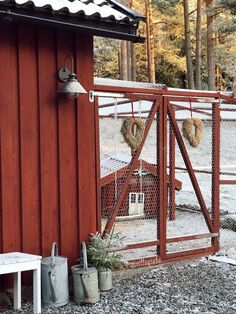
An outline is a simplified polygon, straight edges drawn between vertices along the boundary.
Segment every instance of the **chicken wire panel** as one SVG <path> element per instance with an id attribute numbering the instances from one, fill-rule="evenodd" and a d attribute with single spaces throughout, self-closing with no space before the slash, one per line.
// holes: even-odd
<path id="1" fill-rule="evenodd" d="M 168 212 L 167 233 L 167 239 L 185 236 L 199 235 L 209 233 L 209 230 L 196 194 L 182 154 L 176 139 L 173 140 L 173 124 L 168 120 L 168 140 L 167 145 L 168 149 L 167 172 L 169 176 L 168 193 Z M 186 148 L 197 182 L 210 216 L 212 218 L 212 162 L 213 158 L 212 149 L 212 131 L 213 133 L 212 122 L 211 111 L 211 105 L 208 106 L 207 115 L 194 112 L 191 114 L 189 110 L 185 110 L 182 103 L 179 109 L 176 103 L 175 108 L 175 113 L 176 121 Z M 183 135 L 183 121 L 189 118 L 196 118 L 201 120 L 204 125 L 204 131 L 199 144 L 197 147 L 192 147 L 189 142 Z M 211 243 L 211 240 L 192 240 L 185 243 L 172 243 L 167 245 L 167 249 L 168 253 L 183 250 L 183 251 L 196 248 L 207 247 L 206 243 Z M 177 184 L 175 180 L 181 181 L 182 186 L 181 190 L 177 190 Z M 198 104 L 192 104 L 192 108 L 197 108 Z M 184 105 L 189 108 L 189 103 Z M 194 134 L 194 129 L 192 126 L 192 131 Z M 174 177 L 170 174 L 174 172 Z M 175 188 L 173 191 L 173 185 Z"/>
<path id="2" fill-rule="evenodd" d="M 101 199 L 102 229 L 104 229 L 107 223 L 111 218 L 112 214 L 126 183 L 126 179 L 131 166 L 132 158 L 131 150 L 120 131 L 124 120 L 128 118 L 140 119 L 146 125 L 153 102 L 144 100 L 142 101 L 133 101 L 133 105 L 127 100 L 125 104 L 123 99 L 106 99 L 106 104 L 113 104 L 113 106 L 105 107 L 103 98 L 98 102 L 101 107 L 99 111 L 100 119 L 99 123 L 100 137 L 101 182 L 103 182 L 101 188 Z M 158 168 L 156 161 L 156 119 L 152 123 L 137 163 L 129 181 L 126 194 L 118 210 L 112 232 L 118 233 L 123 240 L 124 245 L 148 241 L 158 240 L 158 223 L 157 219 L 158 215 L 157 206 L 159 189 L 157 172 Z"/>
<path id="3" fill-rule="evenodd" d="M 222 185 L 220 191 L 221 191 L 220 196 L 220 220 L 221 228 L 231 230 L 235 232 L 234 237 L 236 240 L 236 205 L 235 207 L 236 201 L 236 185 Z M 236 249 L 236 244 L 235 247 Z"/>
<path id="4" fill-rule="evenodd" d="M 220 145 L 220 180 L 224 181 L 228 181 L 228 185 L 221 185 L 220 190 L 220 207 L 221 227 L 227 231 L 227 230 L 236 232 L 236 184 L 230 184 L 230 181 L 236 181 L 236 144 L 235 140 L 236 128 L 236 106 L 232 105 L 222 104 L 220 108 L 221 110 L 221 122 Z M 232 243 L 234 242 L 236 248 L 236 233 L 231 234 Z"/>
<path id="5" fill-rule="evenodd" d="M 223 180 L 236 180 L 236 143 L 235 139 L 236 129 L 236 116 L 235 119 L 231 119 L 221 118 L 221 122 L 220 145 L 220 179 Z M 229 116 L 231 113 L 232 115 L 236 114 L 235 112 L 228 111 Z M 222 116 L 222 111 L 221 114 Z"/>

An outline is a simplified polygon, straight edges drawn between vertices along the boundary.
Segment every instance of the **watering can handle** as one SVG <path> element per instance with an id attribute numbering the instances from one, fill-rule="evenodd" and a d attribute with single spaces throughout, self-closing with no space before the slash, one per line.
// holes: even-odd
<path id="1" fill-rule="evenodd" d="M 52 263 L 54 266 L 55 262 L 55 256 L 58 256 L 58 246 L 56 242 L 53 242 L 51 251 Z"/>
<path id="2" fill-rule="evenodd" d="M 86 271 L 88 270 L 87 255 L 86 245 L 85 242 L 82 242 L 83 257 L 83 262 L 84 270 Z"/>

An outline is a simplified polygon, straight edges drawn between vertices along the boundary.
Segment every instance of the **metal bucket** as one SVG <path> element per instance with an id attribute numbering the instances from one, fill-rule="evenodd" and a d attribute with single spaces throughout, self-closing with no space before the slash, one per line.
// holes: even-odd
<path id="1" fill-rule="evenodd" d="M 99 269 L 98 273 L 99 289 L 102 291 L 107 291 L 112 289 L 112 273 L 111 269 Z"/>
<path id="2" fill-rule="evenodd" d="M 83 267 L 82 267 L 78 265 L 72 266 L 72 272 L 74 292 L 74 299 L 75 303 L 80 304 L 94 303 L 98 302 L 100 298 L 98 288 L 98 278 L 97 269 L 94 267 L 88 267 L 87 262 L 87 257 L 86 246 L 85 242 L 82 243 L 83 253 Z"/>
<path id="3" fill-rule="evenodd" d="M 58 248 L 57 243 L 54 242 L 52 245 L 51 256 L 42 259 L 41 263 L 42 275 L 42 301 L 44 305 L 48 306 L 59 307 L 64 305 L 68 303 L 69 298 L 68 277 L 68 272 L 67 259 L 66 257 L 58 256 Z"/>

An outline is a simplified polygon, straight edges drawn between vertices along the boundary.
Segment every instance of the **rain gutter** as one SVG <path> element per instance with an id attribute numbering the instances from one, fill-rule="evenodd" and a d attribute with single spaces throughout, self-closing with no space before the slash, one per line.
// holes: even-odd
<path id="1" fill-rule="evenodd" d="M 86 21 L 83 21 L 83 24 L 76 23 L 72 23 L 56 19 L 40 17 L 22 13 L 18 13 L 8 9 L 6 10 L 0 10 L 0 18 L 3 22 L 7 23 L 18 22 L 22 22 L 36 24 L 38 25 L 51 27 L 59 29 L 77 32 L 90 34 L 96 36 L 107 37 L 135 42 L 142 43 L 145 41 L 145 38 L 137 35 L 128 33 L 131 29 L 128 27 L 124 27 L 127 33 L 117 30 L 110 30 L 109 28 L 105 29 L 93 26 L 85 25 Z"/>

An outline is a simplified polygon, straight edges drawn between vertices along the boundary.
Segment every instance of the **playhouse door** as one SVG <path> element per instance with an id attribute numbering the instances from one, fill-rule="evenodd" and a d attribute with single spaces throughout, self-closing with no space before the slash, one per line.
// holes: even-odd
<path id="1" fill-rule="evenodd" d="M 144 193 L 130 193 L 129 196 L 129 215 L 143 215 L 144 213 Z"/>

